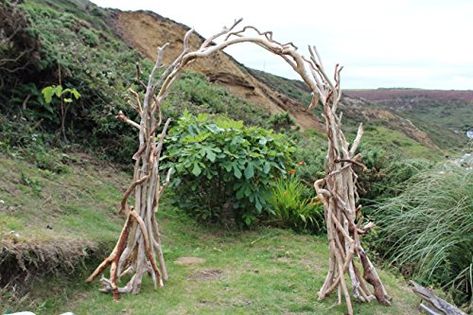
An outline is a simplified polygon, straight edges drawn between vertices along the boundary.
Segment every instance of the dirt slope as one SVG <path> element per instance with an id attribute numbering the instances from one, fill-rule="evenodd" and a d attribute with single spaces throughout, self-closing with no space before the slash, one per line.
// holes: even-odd
<path id="1" fill-rule="evenodd" d="M 321 130 L 321 126 L 317 118 L 310 113 L 305 111 L 304 107 L 296 101 L 272 89 L 256 78 L 247 71 L 235 60 L 225 53 L 219 52 L 208 58 L 201 59 L 190 65 L 191 69 L 205 74 L 211 82 L 215 82 L 224 86 L 233 94 L 261 107 L 273 114 L 285 111 L 289 111 L 301 128 L 306 129 L 313 128 Z M 163 60 L 167 63 L 181 52 L 183 36 L 189 28 L 184 25 L 163 17 L 153 12 L 145 11 L 124 12 L 116 11 L 113 23 L 119 35 L 130 45 L 137 49 L 150 59 L 155 59 L 156 48 L 166 42 L 170 44 Z M 195 33 L 191 38 L 190 42 L 193 47 L 198 47 L 202 42 L 204 38 Z"/>

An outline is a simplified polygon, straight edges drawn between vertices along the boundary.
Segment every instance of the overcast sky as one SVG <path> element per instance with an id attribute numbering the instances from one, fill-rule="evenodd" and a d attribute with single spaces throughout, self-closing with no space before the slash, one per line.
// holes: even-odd
<path id="1" fill-rule="evenodd" d="M 170 0 L 166 1 L 148 0 L 119 1 L 115 0 L 91 0 L 102 7 L 112 7 L 124 10 L 150 10 L 194 28 L 205 37 L 217 32 L 225 25 L 229 26 L 235 18 L 244 17 L 243 23 L 255 25 L 261 30 L 272 30 L 275 39 L 281 42 L 292 41 L 304 52 L 308 44 L 316 44 L 327 68 L 337 63 L 343 64 L 342 88 L 412 87 L 436 89 L 473 89 L 473 0 L 404 0 L 386 1 L 378 0 L 314 1 L 300 0 L 278 1 L 254 0 L 220 1 L 205 0 L 191 1 Z M 245 44 L 231 47 L 225 51 L 247 66 L 291 78 L 297 78 L 288 65 L 260 48 Z"/>

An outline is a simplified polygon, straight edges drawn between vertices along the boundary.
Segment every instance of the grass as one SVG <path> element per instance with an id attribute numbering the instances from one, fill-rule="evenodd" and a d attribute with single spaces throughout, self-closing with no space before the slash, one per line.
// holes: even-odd
<path id="1" fill-rule="evenodd" d="M 473 309 L 473 298 L 472 294 L 473 282 L 472 272 L 473 264 L 473 171 L 454 165 L 445 165 L 419 174 L 408 182 L 405 192 L 381 205 L 374 214 L 375 220 L 380 223 L 379 237 L 376 243 L 379 250 L 387 259 L 418 281 L 429 284 L 436 284 L 442 287 L 453 296 L 456 303 Z"/>
<path id="2" fill-rule="evenodd" d="M 92 241 L 98 238 L 110 241 L 114 239 L 116 232 L 120 230 L 115 224 L 119 221 L 114 214 L 116 210 L 116 204 L 120 197 L 122 189 L 126 183 L 126 177 L 125 173 L 109 167 L 102 170 L 103 166 L 95 162 L 90 164 L 90 157 L 83 155 L 71 155 L 73 165 L 69 166 L 66 172 L 58 174 L 46 170 L 42 170 L 27 162 L 20 159 L 13 159 L 0 155 L 0 177 L 4 180 L 0 181 L 0 201 L 2 199 L 0 215 L 0 237 L 14 231 L 20 234 L 20 241 L 38 240 L 39 235 L 41 240 L 56 239 L 60 237 L 74 237 Z"/>
<path id="3" fill-rule="evenodd" d="M 115 303 L 110 296 L 97 291 L 97 283 L 90 285 L 78 285 L 69 298 L 69 302 L 45 310 L 44 314 L 69 310 L 77 314 L 265 314 L 286 314 L 295 313 L 318 314 L 344 314 L 344 306 L 335 306 L 334 296 L 325 301 L 317 301 L 316 292 L 322 284 L 326 272 L 328 252 L 325 238 L 306 235 L 299 235 L 287 230 L 264 228 L 258 230 L 239 233 L 222 231 L 199 226 L 191 220 L 182 215 L 180 211 L 171 209 L 164 209 L 160 218 L 164 228 L 166 249 L 166 257 L 171 278 L 164 288 L 154 291 L 148 277 L 144 282 L 141 294 L 134 296 L 123 296 L 119 303 Z M 374 303 L 367 305 L 355 304 L 356 314 L 411 314 L 415 307 L 415 297 L 407 296 L 407 289 L 399 284 L 399 280 L 390 274 L 383 272 L 381 274 L 390 291 L 395 297 L 394 305 L 390 309 Z M 205 258 L 205 264 L 182 266 L 175 263 L 178 258 L 187 256 Z M 81 298 L 72 298 L 72 294 Z"/>
<path id="4" fill-rule="evenodd" d="M 98 282 L 86 286 L 84 279 L 99 261 L 95 261 L 73 270 L 67 275 L 62 273 L 36 279 L 31 286 L 27 297 L 14 303 L 1 303 L 0 312 L 30 309 L 38 314 L 54 314 L 70 310 L 77 314 L 289 314 L 293 313 L 312 314 L 344 314 L 344 306 L 335 306 L 335 295 L 323 301 L 317 301 L 316 294 L 324 279 L 328 262 L 327 242 L 324 237 L 297 234 L 289 230 L 264 228 L 248 231 L 228 231 L 199 225 L 178 210 L 168 206 L 165 201 L 158 216 L 162 226 L 164 250 L 171 278 L 164 288 L 154 291 L 150 280 L 145 277 L 141 293 L 135 296 L 126 295 L 117 303 L 113 302 L 112 297 L 98 292 Z M 129 176 L 114 169 L 100 164 L 86 156 L 73 156 L 73 160 L 68 167 L 69 171 L 63 174 L 50 174 L 35 168 L 23 161 L 0 156 L 0 174 L 4 180 L 0 184 L 0 199 L 4 200 L 1 219 L 2 239 L 7 239 L 12 228 L 19 233 L 22 242 L 34 242 L 38 244 L 40 239 L 71 239 L 105 244 L 106 250 L 110 250 L 123 222 L 114 215 L 115 207 Z M 377 304 L 355 304 L 356 314 L 411 314 L 415 311 L 416 298 L 410 293 L 402 281 L 389 272 L 381 271 L 381 276 L 394 298 L 393 306 L 388 308 Z M 182 266 L 176 263 L 178 257 L 201 257 L 206 260 L 203 264 Z M 20 169 L 28 178 L 34 178 L 40 187 L 39 193 L 21 182 Z M 52 225 L 53 231 L 44 227 L 48 224 Z M 13 211 L 5 215 L 3 211 Z"/>
<path id="5" fill-rule="evenodd" d="M 43 303 L 41 299 L 29 298 L 29 292 L 35 281 L 44 276 L 56 273 L 73 274 L 81 270 L 81 265 L 94 257 L 103 256 L 113 245 L 120 228 L 121 221 L 115 214 L 117 205 L 127 177 L 123 172 L 98 162 L 83 154 L 71 154 L 68 159 L 69 165 L 63 167 L 63 171 L 59 174 L 47 170 L 39 169 L 36 165 L 19 158 L 22 154 L 15 154 L 16 158 L 0 155 L 0 232 L 0 310 L 14 306 L 39 308 Z M 51 292 L 48 288 L 45 293 Z"/>

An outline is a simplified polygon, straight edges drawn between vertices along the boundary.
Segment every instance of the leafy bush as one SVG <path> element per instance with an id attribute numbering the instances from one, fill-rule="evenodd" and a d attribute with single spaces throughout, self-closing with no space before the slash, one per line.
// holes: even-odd
<path id="1" fill-rule="evenodd" d="M 433 166 L 432 162 L 422 159 L 397 159 L 393 158 L 382 168 L 380 170 L 380 179 L 372 185 L 370 195 L 364 197 L 366 198 L 370 198 L 380 201 L 397 196 L 406 189 L 406 181 L 407 181 L 418 174 L 427 170 Z M 367 183 L 370 179 L 365 180 Z"/>
<path id="2" fill-rule="evenodd" d="M 323 215 L 323 205 L 316 200 L 314 190 L 301 183 L 299 179 L 295 176 L 291 176 L 288 178 L 280 178 L 272 189 L 270 194 L 267 200 L 271 210 L 270 223 L 274 224 L 281 227 L 290 227 L 300 231 L 304 230 L 317 233 L 324 229 Z"/>
<path id="3" fill-rule="evenodd" d="M 230 219 L 239 224 L 251 225 L 263 213 L 266 204 L 265 195 L 277 177 L 286 176 L 286 167 L 292 163 L 293 144 L 284 136 L 259 127 L 247 127 L 240 121 L 236 121 L 220 116 L 212 118 L 206 114 L 192 115 L 186 112 L 170 131 L 166 143 L 167 147 L 165 153 L 166 168 L 173 168 L 175 172 L 173 182 L 180 206 L 188 211 L 201 220 L 209 222 L 224 222 Z"/>
<path id="4" fill-rule="evenodd" d="M 377 239 L 374 243 L 375 247 L 383 256 L 409 275 L 424 283 L 441 285 L 445 289 L 449 289 L 458 304 L 469 303 L 472 307 L 473 269 L 473 170 L 453 166 L 435 168 L 430 171 L 421 173 L 411 179 L 403 193 L 379 206 L 373 215 L 380 226 Z"/>

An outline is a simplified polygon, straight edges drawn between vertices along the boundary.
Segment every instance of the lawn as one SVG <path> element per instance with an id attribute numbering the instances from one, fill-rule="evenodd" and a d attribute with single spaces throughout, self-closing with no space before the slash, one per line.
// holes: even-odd
<path id="1" fill-rule="evenodd" d="M 112 296 L 98 292 L 98 282 L 85 284 L 84 279 L 95 266 L 99 260 L 78 266 L 67 275 L 63 273 L 40 278 L 34 281 L 26 298 L 18 303 L 8 303 L 0 308 L 3 312 L 29 309 L 39 314 L 58 314 L 69 310 L 77 314 L 344 314 L 344 305 L 336 305 L 336 294 L 323 301 L 318 301 L 317 292 L 325 277 L 328 261 L 327 241 L 324 236 L 302 235 L 291 231 L 264 227 L 248 231 L 232 231 L 200 225 L 165 201 L 158 216 L 163 232 L 163 244 L 170 277 L 164 288 L 154 290 L 149 278 L 145 278 L 140 294 L 123 296 L 118 303 L 113 301 Z M 113 244 L 113 239 L 118 236 L 122 222 L 114 213 L 121 191 L 128 179 L 128 175 L 113 169 L 92 163 L 82 163 L 76 159 L 69 167 L 69 171 L 61 175 L 52 175 L 28 166 L 27 162 L 2 158 L 0 171 L 9 184 L 1 184 L 0 197 L 5 203 L 14 205 L 17 210 L 0 217 L 3 240 L 9 238 L 9 229 L 16 229 L 24 238 L 21 242 L 35 242 L 35 235 L 42 239 L 75 239 L 104 245 L 108 251 Z M 360 314 L 416 314 L 416 299 L 401 279 L 388 272 L 380 271 L 381 277 L 394 299 L 392 307 L 384 307 L 374 302 L 370 304 L 355 304 L 355 313 Z M 201 257 L 201 262 L 181 264 L 183 257 Z M 26 177 L 31 178 L 35 184 L 21 179 L 20 168 Z M 53 227 L 54 234 L 43 227 L 48 221 Z M 34 220 L 35 212 L 39 212 L 38 219 Z"/>

